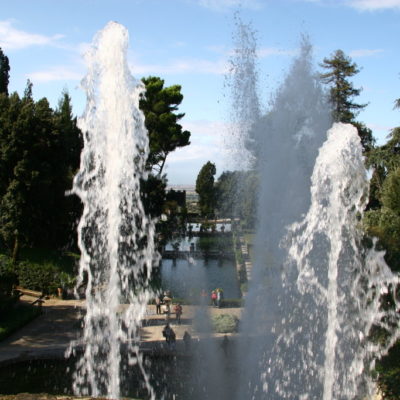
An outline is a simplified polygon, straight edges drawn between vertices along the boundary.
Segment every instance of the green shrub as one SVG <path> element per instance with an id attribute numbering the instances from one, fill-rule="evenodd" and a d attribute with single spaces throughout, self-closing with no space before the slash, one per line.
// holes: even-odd
<path id="1" fill-rule="evenodd" d="M 38 264 L 25 261 L 18 264 L 18 278 L 20 286 L 28 289 L 40 291 L 46 294 L 51 294 L 56 292 L 57 287 L 61 287 L 61 283 L 58 270 L 54 264 L 50 263 Z"/>
<path id="2" fill-rule="evenodd" d="M 239 320 L 235 315 L 229 314 L 221 314 L 217 315 L 213 315 L 212 317 L 212 321 L 213 327 L 215 332 L 220 333 L 230 333 L 237 332 Z"/>
<path id="3" fill-rule="evenodd" d="M 17 276 L 14 270 L 11 259 L 4 255 L 0 255 L 0 296 L 4 296 L 6 297 L 12 295 L 12 291 L 13 285 L 17 284 Z"/>
<path id="4" fill-rule="evenodd" d="M 0 314 L 2 315 L 12 308 L 19 298 L 17 294 L 13 291 L 13 287 L 17 282 L 17 276 L 15 272 L 10 258 L 4 255 L 0 255 Z"/>

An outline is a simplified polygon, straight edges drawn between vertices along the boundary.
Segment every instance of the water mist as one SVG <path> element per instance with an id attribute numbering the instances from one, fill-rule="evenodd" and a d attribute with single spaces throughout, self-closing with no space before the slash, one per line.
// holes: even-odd
<path id="1" fill-rule="evenodd" d="M 258 199 L 257 226 L 252 277 L 243 318 L 235 363 L 238 371 L 237 387 L 233 391 L 238 399 L 321 399 L 325 400 L 354 399 L 360 396 L 372 396 L 374 388 L 370 373 L 376 359 L 390 347 L 399 336 L 398 299 L 393 298 L 393 290 L 399 283 L 399 278 L 392 273 L 384 261 L 383 254 L 374 250 L 372 243 L 367 250 L 360 223 L 368 196 L 368 182 L 363 160 L 361 143 L 356 129 L 350 125 L 336 124 L 331 128 L 331 112 L 312 66 L 311 47 L 306 37 L 302 42 L 299 56 L 295 59 L 283 84 L 278 90 L 267 113 L 259 118 L 247 133 L 247 144 L 254 157 L 254 164 L 260 180 Z M 384 329 L 388 338 L 384 346 L 374 342 L 371 336 L 374 329 Z M 395 307 L 386 310 L 382 299 L 383 295 L 390 297 Z"/>
<path id="2" fill-rule="evenodd" d="M 110 21 L 95 37 L 86 57 L 88 72 L 82 84 L 87 96 L 86 110 L 78 125 L 84 134 L 84 147 L 81 157 L 80 172 L 75 176 L 73 192 L 81 198 L 84 208 L 78 231 L 81 254 L 78 285 L 86 284 L 86 309 L 82 342 L 83 354 L 77 364 L 74 386 L 75 393 L 79 395 L 105 396 L 117 399 L 120 395 L 121 377 L 130 364 L 138 364 L 150 394 L 154 398 L 139 350 L 139 332 L 140 322 L 145 313 L 147 303 L 151 296 L 149 281 L 155 256 L 153 223 L 145 215 L 140 196 L 140 179 L 145 176 L 145 167 L 148 151 L 148 136 L 144 124 L 144 116 L 138 107 L 140 94 L 144 92 L 144 86 L 132 77 L 127 64 L 128 32 L 123 26 Z"/>

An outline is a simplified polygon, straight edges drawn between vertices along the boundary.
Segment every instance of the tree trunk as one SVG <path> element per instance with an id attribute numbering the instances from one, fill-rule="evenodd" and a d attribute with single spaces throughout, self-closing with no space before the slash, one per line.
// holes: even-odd
<path id="1" fill-rule="evenodd" d="M 13 265 L 16 265 L 18 259 L 19 247 L 19 237 L 18 232 L 15 234 L 14 243 L 12 255 L 12 261 Z"/>

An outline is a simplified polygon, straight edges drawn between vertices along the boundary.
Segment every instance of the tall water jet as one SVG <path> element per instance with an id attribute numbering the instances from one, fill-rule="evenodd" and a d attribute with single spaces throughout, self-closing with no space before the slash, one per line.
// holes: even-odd
<path id="1" fill-rule="evenodd" d="M 251 398 L 257 390 L 261 393 L 260 375 L 265 365 L 265 355 L 270 353 L 276 338 L 272 330 L 275 321 L 282 318 L 279 301 L 282 292 L 281 269 L 286 256 L 285 251 L 278 246 L 285 232 L 286 226 L 300 219 L 302 214 L 306 212 L 310 203 L 310 180 L 318 149 L 326 138 L 326 133 L 331 124 L 330 111 L 312 65 L 312 47 L 305 36 L 301 43 L 300 54 L 295 58 L 283 83 L 272 100 L 271 108 L 251 128 L 247 142 L 255 160 L 255 170 L 259 178 L 257 222 L 257 233 L 254 245 L 254 254 L 252 278 L 249 284 L 249 292 L 246 298 L 246 308 L 241 326 L 242 339 L 239 343 L 238 364 L 244 366 L 240 376 L 240 387 L 237 398 Z"/>
<path id="2" fill-rule="evenodd" d="M 328 131 L 328 138 L 319 151 L 312 177 L 310 208 L 302 220 L 291 225 L 282 247 L 287 250 L 288 255 L 283 268 L 282 291 L 280 299 L 281 320 L 276 321 L 274 329 L 278 334 L 273 348 L 264 361 L 264 370 L 260 376 L 264 395 L 270 399 L 310 399 L 319 398 L 324 400 L 366 398 L 374 394 L 374 386 L 370 375 L 376 358 L 384 354 L 399 336 L 398 326 L 400 319 L 397 311 L 399 304 L 395 291 L 400 282 L 399 277 L 393 274 L 384 261 L 383 254 L 365 246 L 363 233 L 360 224 L 360 218 L 368 200 L 368 178 L 363 162 L 362 149 L 357 129 L 351 125 L 336 124 Z M 379 329 L 385 332 L 387 339 L 384 345 L 373 338 L 373 332 Z M 393 302 L 392 307 L 386 307 L 389 296 Z"/>
<path id="3" fill-rule="evenodd" d="M 253 270 L 242 323 L 236 363 L 238 370 L 238 387 L 235 391 L 237 399 L 318 399 L 331 400 L 364 398 L 374 393 L 374 385 L 371 378 L 374 360 L 384 354 L 399 337 L 399 301 L 398 297 L 399 277 L 391 272 L 384 260 L 384 253 L 375 251 L 373 241 L 367 246 L 361 227 L 362 212 L 368 199 L 368 180 L 363 160 L 361 143 L 356 129 L 352 126 L 336 124 L 331 130 L 330 108 L 312 69 L 310 43 L 303 39 L 300 55 L 294 62 L 282 86 L 278 91 L 269 112 L 259 119 L 250 131 L 249 144 L 255 158 L 260 181 L 257 219 L 258 223 Z M 383 332 L 385 339 L 383 345 L 376 340 L 375 331 Z"/>
<path id="4" fill-rule="evenodd" d="M 78 231 L 81 254 L 78 286 L 85 284 L 86 311 L 82 341 L 83 354 L 77 364 L 74 386 L 75 393 L 80 395 L 105 396 L 116 399 L 120 396 L 121 376 L 128 365 L 139 364 L 152 399 L 154 395 L 149 385 L 139 350 L 139 332 L 140 322 L 146 311 L 146 305 L 151 295 L 149 284 L 153 263 L 155 258 L 153 222 L 146 217 L 140 195 L 140 179 L 145 176 L 145 165 L 148 153 L 148 138 L 144 123 L 144 116 L 138 107 L 140 94 L 144 91 L 143 85 L 134 79 L 129 70 L 127 59 L 128 33 L 124 27 L 111 21 L 95 37 L 86 57 L 88 72 L 82 83 L 87 96 L 87 105 L 84 115 L 79 121 L 79 127 L 84 133 L 84 147 L 81 157 L 80 171 L 75 177 L 73 191 L 81 198 L 84 208 Z"/>
<path id="5" fill-rule="evenodd" d="M 225 78 L 225 84 L 228 88 L 231 102 L 230 107 L 228 128 L 228 136 L 225 145 L 229 152 L 231 160 L 237 169 L 245 169 L 250 167 L 253 161 L 252 154 L 247 147 L 248 133 L 251 129 L 253 125 L 260 117 L 259 84 L 257 56 L 257 38 L 256 33 L 250 23 L 243 22 L 238 12 L 235 16 L 235 31 L 233 35 L 233 42 L 234 48 L 233 53 L 229 60 L 229 73 Z"/>

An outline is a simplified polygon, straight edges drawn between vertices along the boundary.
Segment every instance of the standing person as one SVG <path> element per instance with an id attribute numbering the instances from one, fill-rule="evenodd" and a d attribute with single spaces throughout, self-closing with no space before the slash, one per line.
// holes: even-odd
<path id="1" fill-rule="evenodd" d="M 181 324 L 181 316 L 183 312 L 182 307 L 180 304 L 181 303 L 177 303 L 174 308 L 174 311 L 176 315 L 176 320 L 178 324 Z"/>
<path id="2" fill-rule="evenodd" d="M 175 338 L 175 334 L 174 332 L 170 326 L 169 323 L 167 323 L 164 328 L 162 332 L 162 333 L 166 340 L 168 347 L 171 347 L 171 342 L 173 335 Z"/>
<path id="3" fill-rule="evenodd" d="M 211 294 L 211 301 L 213 306 L 216 307 L 217 303 L 216 305 L 217 298 L 217 294 L 215 290 L 213 290 Z"/>
<path id="4" fill-rule="evenodd" d="M 171 327 L 170 340 L 170 348 L 173 350 L 175 350 L 176 346 L 176 335 L 173 329 Z"/>
<path id="5" fill-rule="evenodd" d="M 156 308 L 156 315 L 161 314 L 161 301 L 159 296 L 156 296 L 155 300 Z"/>

